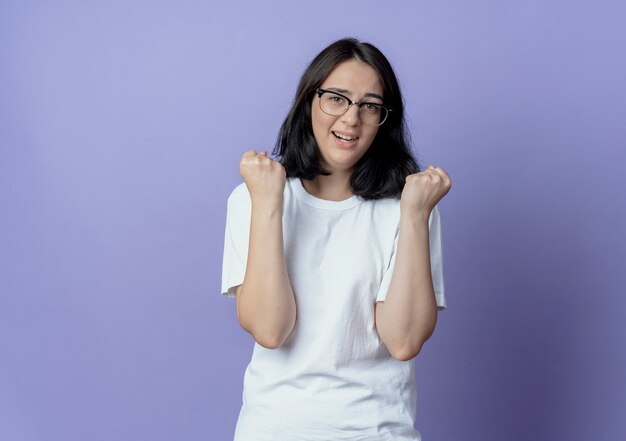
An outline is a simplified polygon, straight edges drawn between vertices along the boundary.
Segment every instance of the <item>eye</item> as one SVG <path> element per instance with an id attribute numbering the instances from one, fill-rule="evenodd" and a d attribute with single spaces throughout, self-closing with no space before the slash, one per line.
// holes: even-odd
<path id="1" fill-rule="evenodd" d="M 367 103 L 367 102 L 362 104 L 365 110 L 369 113 L 377 113 L 380 111 L 381 107 L 381 105 L 380 104 L 372 103 Z"/>
<path id="2" fill-rule="evenodd" d="M 346 105 L 346 101 L 343 97 L 334 94 L 328 93 L 326 99 L 328 102 L 334 105 L 339 106 L 344 106 Z"/>

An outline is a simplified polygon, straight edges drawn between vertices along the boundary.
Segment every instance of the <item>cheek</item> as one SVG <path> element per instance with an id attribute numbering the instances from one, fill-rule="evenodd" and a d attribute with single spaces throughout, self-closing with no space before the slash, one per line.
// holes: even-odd
<path id="1" fill-rule="evenodd" d="M 315 136 L 324 136 L 329 130 L 333 122 L 334 117 L 331 117 L 323 113 L 318 109 L 312 109 L 311 121 L 312 123 L 313 132 Z"/>
<path id="2" fill-rule="evenodd" d="M 372 145 L 371 144 L 375 138 L 378 132 L 378 128 L 372 128 L 374 129 L 370 129 L 365 133 L 364 134 L 364 139 L 365 137 L 368 141 L 370 145 Z"/>

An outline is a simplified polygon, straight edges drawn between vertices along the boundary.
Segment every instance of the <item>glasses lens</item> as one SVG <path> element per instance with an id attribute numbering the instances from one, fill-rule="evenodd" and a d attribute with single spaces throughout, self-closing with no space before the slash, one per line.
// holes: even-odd
<path id="1" fill-rule="evenodd" d="M 363 123 L 368 125 L 377 126 L 382 124 L 386 118 L 387 114 L 387 109 L 380 104 L 372 103 L 363 103 L 360 107 L 360 116 Z"/>
<path id="2" fill-rule="evenodd" d="M 386 120 L 388 113 L 387 109 L 380 104 L 367 102 L 359 104 L 359 112 L 361 121 L 366 125 L 377 126 L 381 125 Z M 336 116 L 344 114 L 350 105 L 346 98 L 338 94 L 328 91 L 324 91 L 320 97 L 320 107 L 323 112 L 329 115 Z"/>
<path id="3" fill-rule="evenodd" d="M 340 95 L 336 94 L 332 92 L 324 92 L 320 98 L 320 106 L 322 111 L 330 115 L 337 116 L 341 115 L 345 112 L 348 105 L 349 105 L 346 99 Z"/>

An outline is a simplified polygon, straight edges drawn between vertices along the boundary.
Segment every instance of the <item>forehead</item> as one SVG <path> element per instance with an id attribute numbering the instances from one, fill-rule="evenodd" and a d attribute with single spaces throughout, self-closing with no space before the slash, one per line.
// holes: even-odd
<path id="1" fill-rule="evenodd" d="M 321 85 L 322 88 L 334 87 L 346 90 L 355 95 L 363 95 L 366 93 L 374 93 L 382 95 L 383 91 L 381 80 L 376 70 L 367 64 L 354 59 L 340 63 L 334 68 Z"/>

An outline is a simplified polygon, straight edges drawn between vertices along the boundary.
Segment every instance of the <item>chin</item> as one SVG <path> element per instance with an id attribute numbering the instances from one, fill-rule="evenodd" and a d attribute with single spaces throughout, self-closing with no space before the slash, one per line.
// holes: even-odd
<path id="1" fill-rule="evenodd" d="M 324 164 L 325 164 L 324 168 L 329 171 L 336 172 L 352 172 L 358 160 L 356 161 L 345 162 L 343 161 L 330 161 L 332 162 L 325 161 Z"/>
<path id="2" fill-rule="evenodd" d="M 320 161 L 320 165 L 325 169 L 329 171 L 346 172 L 351 172 L 354 168 L 356 164 L 364 155 L 366 151 L 360 151 L 358 146 L 352 149 L 340 149 L 332 143 L 324 148 L 323 151 L 318 147 L 318 153 Z"/>

